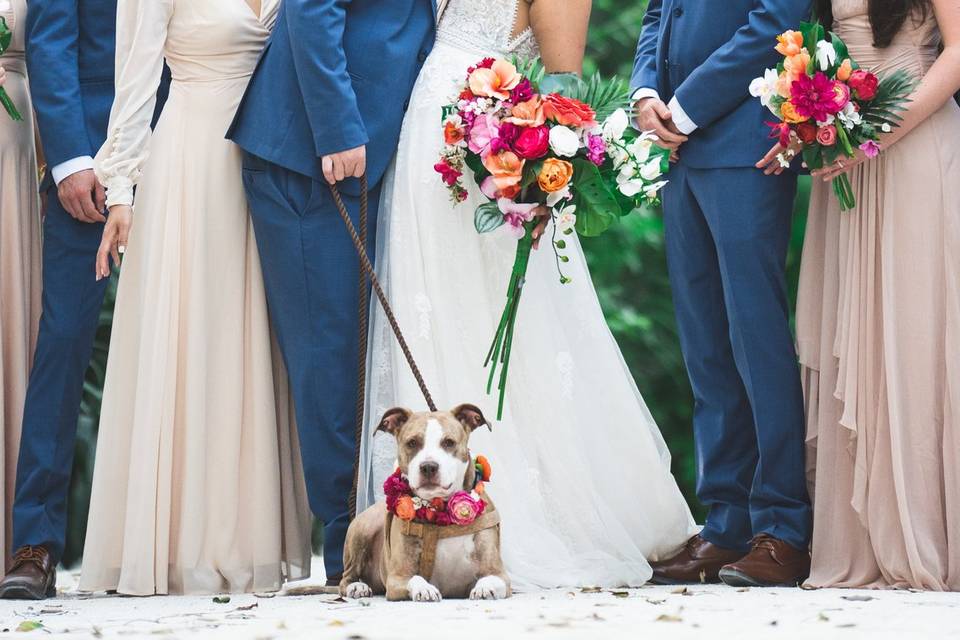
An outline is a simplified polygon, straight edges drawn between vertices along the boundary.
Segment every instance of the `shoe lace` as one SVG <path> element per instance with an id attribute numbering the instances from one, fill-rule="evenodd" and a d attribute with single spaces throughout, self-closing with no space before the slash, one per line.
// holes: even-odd
<path id="1" fill-rule="evenodd" d="M 26 546 L 17 550 L 13 559 L 13 568 L 18 568 L 27 564 L 34 564 L 43 571 L 45 560 L 48 554 L 44 548 L 39 546 Z"/>
<path id="2" fill-rule="evenodd" d="M 760 534 L 751 540 L 751 546 L 752 550 L 760 550 L 758 549 L 766 550 L 771 552 L 776 550 L 776 539 L 766 534 Z"/>

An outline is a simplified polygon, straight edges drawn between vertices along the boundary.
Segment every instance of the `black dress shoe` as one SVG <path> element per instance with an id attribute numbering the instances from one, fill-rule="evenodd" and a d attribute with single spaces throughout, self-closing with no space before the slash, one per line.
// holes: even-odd
<path id="1" fill-rule="evenodd" d="M 34 600 L 42 600 L 56 595 L 56 566 L 48 550 L 42 546 L 26 546 L 17 550 L 14 556 L 12 568 L 0 583 L 0 598 L 5 599 Z"/>

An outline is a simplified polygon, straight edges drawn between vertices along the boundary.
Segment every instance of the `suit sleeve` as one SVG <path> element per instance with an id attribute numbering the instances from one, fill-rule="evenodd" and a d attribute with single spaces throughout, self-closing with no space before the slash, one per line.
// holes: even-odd
<path id="1" fill-rule="evenodd" d="M 635 92 L 639 89 L 647 89 L 656 91 L 658 86 L 657 77 L 657 55 L 661 26 L 661 19 L 663 8 L 663 0 L 650 0 L 642 25 L 642 29 L 637 48 L 633 73 L 631 80 L 631 89 Z"/>
<path id="2" fill-rule="evenodd" d="M 287 25 L 289 31 L 295 70 L 304 99 L 316 154 L 319 157 L 365 145 L 368 138 L 348 71 L 343 41 L 346 24 L 347 8 L 351 0 L 285 0 Z"/>
<path id="3" fill-rule="evenodd" d="M 106 190 L 107 206 L 133 204 L 134 189 L 148 157 L 151 134 L 151 125 L 164 66 L 164 50 L 169 22 L 173 9 L 173 0 L 119 0 L 117 7 L 117 35 L 115 85 L 116 93 L 110 116 L 106 141 L 95 158 L 95 171 Z"/>
<path id="4" fill-rule="evenodd" d="M 29 0 L 26 21 L 26 55 L 32 99 L 47 162 L 51 168 L 77 158 L 94 154 L 87 134 L 79 78 L 78 47 L 78 0 Z"/>
<path id="5" fill-rule="evenodd" d="M 811 3 L 807 0 L 757 0 L 754 8 L 749 14 L 747 23 L 736 32 L 733 38 L 719 48 L 688 76 L 675 93 L 675 97 L 692 120 L 698 127 L 707 127 L 732 111 L 750 97 L 748 91 L 751 80 L 757 77 L 777 59 L 774 50 L 777 36 L 789 29 L 797 29 L 801 22 L 809 18 Z"/>

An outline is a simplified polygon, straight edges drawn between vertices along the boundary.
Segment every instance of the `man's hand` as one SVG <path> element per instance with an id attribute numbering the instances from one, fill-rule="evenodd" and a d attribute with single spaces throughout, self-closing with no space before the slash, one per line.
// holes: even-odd
<path id="1" fill-rule="evenodd" d="M 364 145 L 356 148 L 322 157 L 322 168 L 323 174 L 328 183 L 332 185 L 349 177 L 360 177 L 366 172 L 366 150 Z"/>
<path id="2" fill-rule="evenodd" d="M 106 218 L 103 214 L 106 198 L 104 189 L 97 179 L 92 168 L 73 173 L 58 184 L 58 197 L 65 210 L 76 220 L 86 223 L 100 223 L 105 222 Z"/>
<path id="3" fill-rule="evenodd" d="M 688 138 L 678 130 L 673 122 L 671 113 L 667 105 L 659 99 L 652 97 L 647 97 L 637 101 L 635 107 L 637 127 L 643 131 L 650 131 L 659 137 L 659 145 L 672 151 L 677 150 Z"/>

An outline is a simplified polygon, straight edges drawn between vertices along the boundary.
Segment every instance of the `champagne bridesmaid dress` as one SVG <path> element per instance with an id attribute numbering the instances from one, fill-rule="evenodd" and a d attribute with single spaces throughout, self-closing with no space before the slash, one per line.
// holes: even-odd
<path id="1" fill-rule="evenodd" d="M 0 507 L 2 511 L 0 530 L 0 547 L 5 559 L 10 559 L 11 520 L 24 398 L 38 329 L 41 295 L 41 246 L 40 207 L 33 113 L 27 80 L 24 53 L 24 35 L 26 16 L 26 0 L 0 0 L 0 13 L 13 33 L 11 45 L 0 59 L 7 75 L 5 89 L 23 117 L 23 121 L 15 122 L 0 107 L 0 430 Z M 0 575 L 4 568 L 0 562 Z"/>
<path id="2" fill-rule="evenodd" d="M 817 182 L 813 192 L 803 258 L 798 309 L 798 336 L 808 413 L 809 462 L 814 482 L 813 586 L 960 590 L 960 180 L 960 110 L 953 100 L 877 158 L 858 167 L 851 174 L 858 207 L 842 214 L 828 184 Z M 834 0 L 835 30 L 850 46 L 850 54 L 863 66 L 880 74 L 903 67 L 921 76 L 936 60 L 940 38 L 933 13 L 921 24 L 909 19 L 889 48 L 873 48 L 866 0 Z"/>
<path id="3" fill-rule="evenodd" d="M 264 0 L 260 17 L 242 0 L 122 0 L 118 1 L 117 96 L 111 114 L 108 139 L 96 160 L 97 173 L 107 188 L 108 204 L 131 203 L 136 189 L 134 224 L 121 271 L 106 381 L 81 585 L 83 591 L 113 590 L 135 595 L 279 590 L 284 580 L 300 579 L 310 572 L 310 520 L 286 377 L 272 344 L 260 264 L 241 179 L 241 151 L 223 138 L 277 14 L 279 0 Z M 165 56 L 173 76 L 168 102 L 153 134 L 149 126 Z"/>

